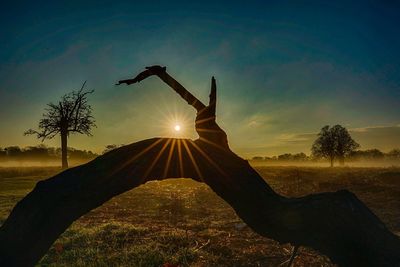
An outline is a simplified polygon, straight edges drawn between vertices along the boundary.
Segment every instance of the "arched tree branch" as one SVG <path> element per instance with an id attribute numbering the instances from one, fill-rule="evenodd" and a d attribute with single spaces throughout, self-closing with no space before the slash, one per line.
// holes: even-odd
<path id="1" fill-rule="evenodd" d="M 132 189 L 150 180 L 185 177 L 189 177 L 207 184 L 236 211 L 239 217 L 257 233 L 281 242 L 311 247 L 329 257 L 333 262 L 343 266 L 400 266 L 400 240 L 353 194 L 344 190 L 336 192 L 311 195 L 299 198 L 288 198 L 278 195 L 247 162 L 231 151 L 227 145 L 216 144 L 216 137 L 225 134 L 213 120 L 198 123 L 204 119 L 203 114 L 209 115 L 213 113 L 211 105 L 205 108 L 206 112 L 198 112 L 196 119 L 196 130 L 198 124 L 215 135 L 201 135 L 198 140 L 158 138 L 145 140 L 113 150 L 84 165 L 69 169 L 37 184 L 32 192 L 18 203 L 0 229 L 0 266 L 33 266 L 43 256 L 54 241 L 76 219 L 115 196 Z"/>

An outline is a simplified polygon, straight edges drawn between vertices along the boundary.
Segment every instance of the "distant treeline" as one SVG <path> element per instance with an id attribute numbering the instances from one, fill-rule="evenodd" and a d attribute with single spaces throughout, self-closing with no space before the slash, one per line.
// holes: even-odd
<path id="1" fill-rule="evenodd" d="M 61 158 L 61 148 L 49 147 L 42 145 L 35 146 L 30 146 L 22 148 L 18 146 L 11 146 L 3 148 L 0 147 L 0 161 L 11 160 L 9 161 L 20 160 L 57 160 Z M 353 152 L 345 158 L 347 161 L 370 160 L 400 160 L 400 149 L 394 149 L 386 153 L 376 149 L 369 149 L 367 150 L 358 150 Z M 302 152 L 293 154 L 287 153 L 276 156 L 268 157 L 256 156 L 252 158 L 252 160 L 263 161 L 304 161 L 302 162 L 311 161 L 319 161 L 322 159 L 313 157 Z M 69 147 L 68 148 L 68 158 L 72 160 L 91 160 L 99 155 L 89 150 L 81 150 Z M 119 147 L 119 145 L 108 145 L 102 154 Z"/>
<path id="2" fill-rule="evenodd" d="M 49 147 L 42 145 L 38 145 L 36 146 L 30 146 L 22 148 L 18 146 L 11 146 L 3 148 L 0 147 L 0 161 L 15 161 L 24 160 L 28 161 L 32 160 L 37 161 L 42 161 L 59 160 L 61 157 L 61 148 Z M 98 155 L 89 150 L 81 150 L 69 147 L 67 151 L 69 159 L 74 160 L 88 160 L 94 158 Z"/>
<path id="3" fill-rule="evenodd" d="M 400 149 L 394 149 L 386 153 L 381 151 L 377 149 L 370 149 L 366 150 L 357 150 L 349 154 L 346 158 L 347 161 L 370 160 L 400 160 Z M 277 156 L 269 157 L 256 156 L 252 158 L 252 160 L 265 161 L 319 161 L 322 159 L 307 155 L 303 152 L 294 154 L 288 153 L 282 154 Z"/>

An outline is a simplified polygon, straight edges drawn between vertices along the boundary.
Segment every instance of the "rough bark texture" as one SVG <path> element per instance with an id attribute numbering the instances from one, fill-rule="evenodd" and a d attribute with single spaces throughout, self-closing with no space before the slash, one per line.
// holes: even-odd
<path id="1" fill-rule="evenodd" d="M 240 218 L 259 234 L 276 240 L 280 242 L 311 247 L 326 255 L 334 262 L 342 266 L 400 266 L 400 240 L 353 194 L 347 191 L 317 194 L 299 198 L 286 198 L 278 195 L 246 161 L 236 155 L 229 149 L 226 135 L 215 122 L 215 92 L 210 95 L 210 105 L 206 106 L 200 102 L 196 122 L 196 129 L 210 131 L 199 131 L 199 140 L 157 138 L 145 140 L 113 150 L 84 165 L 69 169 L 49 179 L 38 183 L 32 192 L 17 204 L 0 229 L 0 266 L 31 266 L 38 262 L 59 235 L 76 219 L 115 196 L 132 189 L 150 180 L 183 177 L 191 178 L 206 183 L 222 198 L 232 206 Z M 162 75 L 169 76 L 163 68 L 156 71 L 150 68 L 154 72 L 146 76 L 157 75 L 162 71 Z"/>

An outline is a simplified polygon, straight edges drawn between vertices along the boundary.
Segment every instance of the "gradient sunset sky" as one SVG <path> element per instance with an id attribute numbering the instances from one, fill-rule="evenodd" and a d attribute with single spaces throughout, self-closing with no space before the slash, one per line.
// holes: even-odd
<path id="1" fill-rule="evenodd" d="M 87 89 L 96 89 L 90 99 L 98 127 L 93 130 L 93 137 L 71 135 L 68 146 L 101 152 L 107 144 L 126 144 L 156 136 L 177 136 L 173 129 L 175 123 L 183 124 L 180 137 L 197 138 L 193 129 L 195 111 L 159 80 L 153 77 L 138 84 L 129 86 L 113 86 L 116 81 L 134 76 L 146 66 L 157 64 L 167 66 L 167 71 L 204 102 L 208 101 L 211 75 L 216 76 L 218 89 L 217 121 L 227 132 L 232 150 L 245 157 L 302 152 L 308 153 L 315 136 L 324 125 L 340 124 L 348 128 L 362 149 L 376 148 L 386 151 L 400 146 L 400 5 L 392 1 L 367 1 L 360 1 L 232 1 L 166 1 L 162 3 L 155 1 L 85 1 L 66 1 L 62 3 L 34 1 L 2 3 L 0 20 L 0 147 L 36 145 L 41 142 L 32 136 L 22 136 L 26 129 L 35 128 L 47 103 L 57 101 L 64 94 L 79 87 L 87 79 Z M 44 143 L 50 146 L 59 146 L 60 140 L 56 138 Z"/>

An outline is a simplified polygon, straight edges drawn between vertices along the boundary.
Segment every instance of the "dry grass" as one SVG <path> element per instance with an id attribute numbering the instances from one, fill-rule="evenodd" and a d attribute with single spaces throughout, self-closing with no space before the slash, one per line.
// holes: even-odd
<path id="1" fill-rule="evenodd" d="M 167 263 L 183 266 L 278 266 L 289 258 L 292 248 L 289 244 L 281 245 L 274 241 L 260 236 L 244 225 L 231 208 L 205 185 L 185 178 L 159 182 L 151 182 L 114 198 L 100 207 L 80 218 L 59 238 L 39 264 L 43 266 L 160 266 Z M 392 168 L 350 168 L 270 167 L 257 166 L 257 170 L 275 190 L 284 195 L 297 196 L 326 191 L 334 191 L 345 188 L 351 190 L 373 210 L 388 226 L 392 231 L 400 232 L 400 169 Z M 0 223 L 5 220 L 15 203 L 31 190 L 36 182 L 58 172 L 58 168 L 0 168 Z M 307 248 L 301 248 L 295 261 L 295 266 L 333 266 L 327 258 Z"/>

